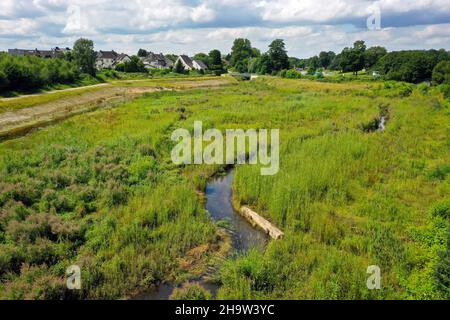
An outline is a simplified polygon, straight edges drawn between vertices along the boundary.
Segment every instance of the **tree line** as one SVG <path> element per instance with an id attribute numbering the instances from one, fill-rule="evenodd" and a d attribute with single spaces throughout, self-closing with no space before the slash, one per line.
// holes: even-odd
<path id="1" fill-rule="evenodd" d="M 264 53 L 252 46 L 250 40 L 242 38 L 236 38 L 233 43 L 230 54 L 223 56 L 217 48 L 207 53 L 197 53 L 193 58 L 206 64 L 211 73 L 220 74 L 228 69 L 243 73 L 274 74 L 294 78 L 302 76 L 295 69 L 302 68 L 313 74 L 324 69 L 346 72 L 352 72 L 356 77 L 361 70 L 378 72 L 388 80 L 395 80 L 415 83 L 432 79 L 436 84 L 449 83 L 450 53 L 444 49 L 436 50 L 411 50 L 388 52 L 385 47 L 377 46 L 367 48 L 365 42 L 361 40 L 355 42 L 353 46 L 344 48 L 339 54 L 332 51 L 323 51 L 312 57 L 304 59 L 289 56 L 283 39 L 275 39 Z M 54 59 L 47 59 L 29 56 L 17 57 L 6 54 L 0 54 L 0 91 L 33 90 L 56 84 L 70 84 L 80 80 L 86 74 L 92 76 L 96 75 L 95 63 L 96 57 L 93 40 L 79 39 L 75 43 L 72 51 L 66 53 L 63 57 Z M 146 50 L 140 49 L 136 55 L 131 57 L 131 61 L 125 63 L 118 66 L 118 71 L 129 72 L 148 72 L 140 58 L 149 54 Z M 170 71 L 177 73 L 187 73 L 181 63 L 177 63 Z M 177 56 L 169 53 L 166 57 L 175 62 Z"/>
<path id="2" fill-rule="evenodd" d="M 415 83 L 432 79 L 438 84 L 448 82 L 448 73 L 450 57 L 450 53 L 444 49 L 436 50 L 409 50 L 388 52 L 386 48 L 379 46 L 367 47 L 364 41 L 360 40 L 354 42 L 353 46 L 344 48 L 338 55 L 332 51 L 323 51 L 312 57 L 305 59 L 301 59 L 294 57 L 289 57 L 283 39 L 276 39 L 270 44 L 267 53 L 262 53 L 252 46 L 250 40 L 239 38 L 234 41 L 231 53 L 226 57 L 229 67 L 235 71 L 264 74 L 277 74 L 281 71 L 294 77 L 292 72 L 286 72 L 286 69 L 302 68 L 312 73 L 326 69 L 340 71 L 344 73 L 350 72 L 357 76 L 359 71 L 377 71 L 387 79 Z"/>

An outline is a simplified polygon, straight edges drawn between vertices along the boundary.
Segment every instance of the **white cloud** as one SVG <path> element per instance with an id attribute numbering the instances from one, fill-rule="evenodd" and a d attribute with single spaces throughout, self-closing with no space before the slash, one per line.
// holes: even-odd
<path id="1" fill-rule="evenodd" d="M 201 5 L 197 7 L 192 10 L 191 17 L 194 22 L 208 22 L 213 20 L 216 16 L 216 15 L 215 11 L 211 9 L 205 4 L 201 4 Z"/>
<path id="2" fill-rule="evenodd" d="M 391 49 L 402 49 L 440 47 L 450 48 L 450 0 L 417 0 L 413 1 L 395 0 L 268 0 L 161 0 L 129 0 L 125 2 L 105 0 L 0 0 L 0 50 L 18 47 L 29 48 L 59 46 L 71 46 L 76 39 L 82 36 L 91 38 L 95 41 L 97 49 L 112 49 L 134 54 L 139 47 L 157 51 L 191 54 L 216 48 L 228 53 L 236 36 L 249 38 L 254 45 L 264 51 L 272 39 L 283 38 L 291 54 L 304 57 L 326 50 L 338 51 L 358 39 L 367 40 L 368 45 L 383 45 Z M 362 28 L 375 5 L 380 5 L 383 30 L 371 31 Z"/>

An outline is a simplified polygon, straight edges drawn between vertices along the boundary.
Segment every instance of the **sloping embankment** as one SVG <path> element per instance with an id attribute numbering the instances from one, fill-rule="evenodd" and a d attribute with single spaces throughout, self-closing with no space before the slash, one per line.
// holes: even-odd
<path id="1" fill-rule="evenodd" d="M 274 239 L 278 240 L 283 238 L 284 234 L 281 230 L 276 227 L 271 223 L 249 208 L 245 206 L 241 207 L 240 212 L 252 225 L 260 227 L 262 229 Z"/>
<path id="2" fill-rule="evenodd" d="M 215 87 L 231 84 L 231 80 L 222 78 L 216 79 L 201 79 L 188 81 L 175 79 L 171 81 L 166 81 L 167 86 L 162 87 L 151 83 L 147 85 L 143 83 L 135 83 L 131 85 L 121 86 L 119 82 L 114 86 L 76 96 L 65 98 L 34 106 L 0 113 L 0 141 L 17 137 L 26 134 L 32 130 L 53 124 L 78 114 L 89 112 L 102 108 L 116 106 L 147 93 L 168 90 L 186 90 L 198 88 Z M 19 104 L 21 99 L 16 99 Z"/>

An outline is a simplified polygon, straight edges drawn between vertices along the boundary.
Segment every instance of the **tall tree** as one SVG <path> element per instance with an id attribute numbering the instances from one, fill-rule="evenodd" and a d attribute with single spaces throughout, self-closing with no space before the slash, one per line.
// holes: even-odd
<path id="1" fill-rule="evenodd" d="M 76 41 L 74 45 L 72 53 L 73 57 L 73 60 L 81 72 L 89 74 L 95 77 L 95 65 L 96 55 L 94 49 L 94 44 L 92 40 L 85 39 L 81 38 Z"/>
<path id="2" fill-rule="evenodd" d="M 281 39 L 276 39 L 269 45 L 269 49 L 268 53 L 271 63 L 272 67 L 272 71 L 280 71 L 280 70 L 289 68 L 289 60 L 284 41 Z"/>
<path id="3" fill-rule="evenodd" d="M 216 49 L 209 52 L 210 68 L 213 70 L 221 70 L 223 69 L 223 65 L 222 61 L 221 52 L 218 50 Z"/>
<path id="4" fill-rule="evenodd" d="M 379 60 L 385 55 L 387 54 L 387 50 L 383 47 L 379 46 L 369 47 L 365 52 L 365 65 L 366 69 L 372 68 L 372 67 L 376 65 Z"/>
<path id="5" fill-rule="evenodd" d="M 148 56 L 148 52 L 144 49 L 139 49 L 138 53 L 137 54 L 138 57 L 146 57 Z"/>
<path id="6" fill-rule="evenodd" d="M 330 65 L 335 57 L 335 53 L 331 51 L 327 52 L 326 51 L 322 51 L 319 55 L 319 63 L 321 67 L 327 69 Z"/>
<path id="7" fill-rule="evenodd" d="M 185 69 L 181 61 L 179 59 L 175 65 L 174 70 L 175 73 L 179 73 L 181 74 L 185 72 Z"/>
<path id="8" fill-rule="evenodd" d="M 310 71 L 314 71 L 318 69 L 320 66 L 320 61 L 318 56 L 314 56 L 309 59 L 308 60 L 307 65 L 310 70 Z"/>
<path id="9" fill-rule="evenodd" d="M 366 47 L 364 41 L 359 40 L 355 42 L 352 48 L 347 48 L 349 47 L 344 48 L 341 54 L 340 61 L 341 69 L 345 72 L 351 71 L 357 76 L 358 72 L 364 68 L 365 64 L 365 55 Z"/>
<path id="10" fill-rule="evenodd" d="M 246 72 L 247 70 L 248 60 L 255 55 L 255 53 L 251 45 L 251 42 L 247 39 L 239 38 L 234 40 L 234 41 L 230 58 L 230 65 L 235 68 L 242 72 Z"/>

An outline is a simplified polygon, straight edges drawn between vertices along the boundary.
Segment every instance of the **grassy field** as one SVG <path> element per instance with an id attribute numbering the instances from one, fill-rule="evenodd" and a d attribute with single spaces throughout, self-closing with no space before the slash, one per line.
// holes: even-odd
<path id="1" fill-rule="evenodd" d="M 121 298 L 147 290 L 162 280 L 182 283 L 216 261 L 224 240 L 204 209 L 201 192 L 208 178 L 221 168 L 214 166 L 175 166 L 170 160 L 171 132 L 180 127 L 192 129 L 194 121 L 202 120 L 204 128 L 280 128 L 280 173 L 264 178 L 256 166 L 238 166 L 234 188 L 236 203 L 249 205 L 286 232 L 285 240 L 271 242 L 265 252 L 252 251 L 240 257 L 231 256 L 219 266 L 220 298 L 245 299 L 253 298 L 300 299 L 449 299 L 449 217 L 450 207 L 449 104 L 439 93 L 395 83 L 372 82 L 326 83 L 303 80 L 288 80 L 268 77 L 212 90 L 190 86 L 192 90 L 149 93 L 142 97 L 113 109 L 105 109 L 77 116 L 23 137 L 0 144 L 0 298 L 56 299 L 61 298 Z M 66 267 L 73 264 L 81 266 L 83 291 L 77 292 L 66 290 L 64 276 Z M 380 265 L 383 289 L 370 291 L 366 286 L 368 265 Z M 381 115 L 388 119 L 385 133 L 374 130 Z"/>

